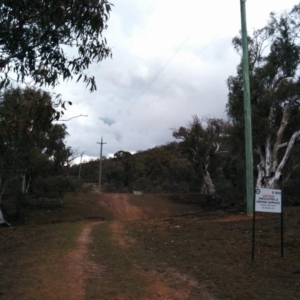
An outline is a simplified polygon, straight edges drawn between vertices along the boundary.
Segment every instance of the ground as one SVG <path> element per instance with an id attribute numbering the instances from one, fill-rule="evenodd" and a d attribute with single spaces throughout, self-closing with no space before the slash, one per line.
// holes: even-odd
<path id="1" fill-rule="evenodd" d="M 171 300 L 200 299 L 300 299 L 300 260 L 299 207 L 290 207 L 285 209 L 285 249 L 284 258 L 280 258 L 280 219 L 278 215 L 268 214 L 261 214 L 257 216 L 255 248 L 255 261 L 251 262 L 252 219 L 248 217 L 240 210 L 213 210 L 201 205 L 202 197 L 195 195 L 186 196 L 154 195 L 135 196 L 128 194 L 100 194 L 95 190 L 89 193 L 68 194 L 61 207 L 51 207 L 50 203 L 42 208 L 32 208 L 23 210 L 22 224 L 17 223 L 11 228 L 0 228 L 0 300 L 70 300 L 101 299 L 119 300 L 134 299 L 153 300 L 160 299 Z"/>

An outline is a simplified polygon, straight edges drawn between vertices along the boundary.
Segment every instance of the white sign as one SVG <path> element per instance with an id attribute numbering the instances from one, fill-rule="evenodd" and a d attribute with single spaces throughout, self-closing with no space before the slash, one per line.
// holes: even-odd
<path id="1" fill-rule="evenodd" d="M 282 208 L 281 203 L 282 199 L 281 198 L 281 190 L 269 189 L 256 189 L 255 192 L 255 211 L 261 212 L 280 213 Z"/>

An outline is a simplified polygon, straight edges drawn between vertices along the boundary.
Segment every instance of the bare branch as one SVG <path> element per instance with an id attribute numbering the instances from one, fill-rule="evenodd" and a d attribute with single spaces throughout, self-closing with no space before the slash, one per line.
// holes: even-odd
<path id="1" fill-rule="evenodd" d="M 286 143 L 283 143 L 277 146 L 277 150 L 279 150 L 283 148 L 286 148 L 288 144 L 288 142 L 284 142 Z"/>
<path id="2" fill-rule="evenodd" d="M 283 143 L 277 146 L 277 150 L 279 150 L 287 147 L 288 146 L 288 142 L 284 142 L 286 143 Z M 295 144 L 300 142 L 300 136 L 295 140 Z"/>
<path id="3" fill-rule="evenodd" d="M 80 114 L 80 115 L 72 117 L 68 119 L 62 120 L 57 120 L 57 122 L 65 122 L 71 120 L 75 118 L 84 117 L 88 117 L 88 115 L 84 115 Z"/>
<path id="4" fill-rule="evenodd" d="M 288 104 L 285 108 L 284 108 L 280 126 L 277 132 L 273 150 L 273 167 L 278 165 L 278 151 L 284 147 L 282 143 L 282 138 L 286 128 L 289 122 L 290 114 L 290 108 Z M 287 146 L 286 144 L 285 148 Z"/>
<path id="5" fill-rule="evenodd" d="M 300 130 L 297 130 L 292 136 L 289 142 L 285 153 L 284 156 L 281 161 L 280 165 L 278 167 L 277 171 L 282 172 L 282 171 L 290 157 L 291 152 L 294 145 L 296 143 L 300 136 Z"/>

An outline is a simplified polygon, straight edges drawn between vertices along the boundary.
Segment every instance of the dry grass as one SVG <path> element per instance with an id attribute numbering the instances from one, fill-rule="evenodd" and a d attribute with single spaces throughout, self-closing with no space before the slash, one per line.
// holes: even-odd
<path id="1" fill-rule="evenodd" d="M 252 220 L 244 216 L 238 217 L 222 211 L 196 213 L 180 217 L 174 217 L 163 220 L 150 220 L 129 224 L 127 229 L 137 241 L 136 245 L 146 258 L 145 264 L 161 270 L 173 268 L 181 273 L 196 278 L 198 282 L 204 284 L 208 291 L 222 299 L 300 299 L 300 234 L 299 230 L 300 208 L 290 207 L 286 209 L 285 224 L 285 256 L 283 260 L 280 256 L 280 228 L 279 215 L 262 215 L 257 221 L 256 255 L 254 263 L 251 262 L 251 254 Z"/>
<path id="2" fill-rule="evenodd" d="M 69 193 L 65 195 L 65 196 L 61 205 L 55 207 L 51 207 L 45 208 L 45 206 L 41 208 L 37 207 L 33 208 L 27 207 L 28 208 L 23 208 L 21 212 L 22 214 L 21 219 L 17 221 L 17 225 L 28 224 L 28 225 L 67 222 L 71 222 L 89 220 L 109 220 L 112 218 L 111 214 L 100 205 L 102 199 L 100 194 L 92 193 Z"/>

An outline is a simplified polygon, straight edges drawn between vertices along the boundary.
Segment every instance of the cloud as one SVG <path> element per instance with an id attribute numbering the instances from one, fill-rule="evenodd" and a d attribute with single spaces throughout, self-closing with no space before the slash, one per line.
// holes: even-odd
<path id="1" fill-rule="evenodd" d="M 68 108 L 66 118 L 85 113 L 88 118 L 78 118 L 67 122 L 69 136 L 67 140 L 68 145 L 85 152 L 86 157 L 99 157 L 99 142 L 102 136 L 106 143 L 103 148 L 104 156 L 121 150 L 133 152 L 150 148 L 173 140 L 171 129 L 186 125 L 193 115 L 218 117 L 226 117 L 225 110 L 228 92 L 226 82 L 228 77 L 235 74 L 240 58 L 231 45 L 232 38 L 240 33 L 240 12 L 239 1 L 233 0 L 224 1 L 219 0 L 213 1 L 185 0 L 185 2 L 174 0 L 135 0 L 129 1 L 115 0 L 109 23 L 108 31 L 103 33 L 113 51 L 113 57 L 91 67 L 89 73 L 95 76 L 98 90 L 91 94 L 82 83 L 71 81 L 62 83 L 57 90 L 62 96 L 63 100 L 72 101 L 73 105 Z M 270 11 L 290 8 L 297 1 L 263 1 L 254 0 L 246 2 L 247 10 L 248 31 L 250 35 L 253 27 L 259 28 L 265 25 Z"/>
<path id="2" fill-rule="evenodd" d="M 100 117 L 100 120 L 102 120 L 104 124 L 108 125 L 109 126 L 113 125 L 115 122 L 116 121 L 111 118 L 107 117 Z"/>

